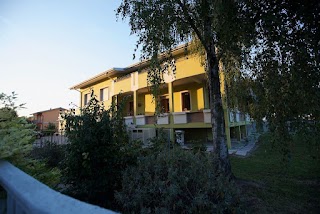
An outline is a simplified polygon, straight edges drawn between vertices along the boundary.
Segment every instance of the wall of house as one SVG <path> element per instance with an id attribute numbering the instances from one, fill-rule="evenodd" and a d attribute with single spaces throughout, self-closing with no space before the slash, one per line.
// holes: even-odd
<path id="1" fill-rule="evenodd" d="M 153 96 L 150 94 L 144 94 L 144 96 L 145 102 L 143 103 L 145 114 L 146 115 L 153 115 L 155 111 L 155 103 L 153 99 Z"/>
<path id="2" fill-rule="evenodd" d="M 204 95 L 203 86 L 202 84 L 194 83 L 190 83 L 186 84 L 178 86 L 173 86 L 173 91 L 174 91 L 173 95 L 174 103 L 174 112 L 179 112 L 183 111 L 182 106 L 182 102 L 181 93 L 187 91 L 189 91 L 190 95 L 191 109 L 190 111 L 196 111 L 203 110 L 204 108 Z"/>
<path id="3" fill-rule="evenodd" d="M 186 56 L 180 56 L 176 61 L 176 80 L 177 80 L 192 76 L 205 73 L 204 67 L 200 65 L 200 60 L 198 57 L 190 55 Z"/>
<path id="4" fill-rule="evenodd" d="M 89 94 L 88 97 L 89 100 L 90 98 L 91 92 L 91 88 L 94 92 L 94 94 L 99 101 L 100 99 L 100 89 L 107 87 L 109 87 L 109 100 L 103 102 L 103 103 L 106 108 L 110 106 L 111 104 L 111 95 L 113 95 L 112 86 L 112 79 L 107 79 L 106 77 L 106 79 L 100 82 L 88 87 L 84 88 L 80 90 L 81 94 L 81 102 L 80 106 L 83 107 L 84 105 L 84 100 L 85 94 Z"/>
<path id="5" fill-rule="evenodd" d="M 55 125 L 57 130 L 59 129 L 59 119 L 60 109 L 58 108 L 59 109 L 54 109 L 37 113 L 35 113 L 33 117 L 36 122 L 38 128 L 42 130 L 46 129 L 50 122 L 51 123 Z"/>
<path id="6" fill-rule="evenodd" d="M 114 87 L 114 94 L 117 94 L 125 92 L 131 91 L 131 76 L 130 74 L 116 81 Z"/>

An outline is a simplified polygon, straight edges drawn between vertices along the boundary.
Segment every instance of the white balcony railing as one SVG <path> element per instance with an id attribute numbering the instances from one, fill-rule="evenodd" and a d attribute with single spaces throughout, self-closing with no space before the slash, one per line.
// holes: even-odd
<path id="1" fill-rule="evenodd" d="M 47 186 L 25 173 L 6 161 L 0 160 L 0 184 L 5 190 L 7 194 L 6 213 L 11 214 L 36 214 L 45 213 L 52 214 L 50 213 L 68 214 L 72 213 L 83 214 L 91 213 L 100 214 L 111 214 L 115 212 L 83 202 L 62 194 L 51 189 Z"/>

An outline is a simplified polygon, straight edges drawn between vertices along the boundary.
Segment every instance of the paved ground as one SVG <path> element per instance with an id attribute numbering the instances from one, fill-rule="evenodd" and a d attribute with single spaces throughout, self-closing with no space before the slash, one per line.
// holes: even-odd
<path id="1" fill-rule="evenodd" d="M 242 145 L 241 144 L 237 146 L 238 145 L 233 146 L 232 144 L 232 148 L 229 150 L 229 154 L 237 155 L 242 156 L 247 156 L 250 151 L 255 147 L 256 142 L 257 142 L 260 135 L 261 134 L 256 133 L 251 135 L 247 138 L 246 144 Z M 234 142 L 235 145 L 238 142 Z"/>
<path id="2" fill-rule="evenodd" d="M 256 142 L 257 142 L 259 136 L 260 135 L 256 133 L 251 135 L 247 138 L 248 139 L 239 142 L 237 141 L 232 141 L 231 144 L 231 149 L 229 149 L 229 153 L 230 155 L 247 156 L 249 153 L 254 147 Z M 209 144 L 207 146 L 207 151 L 209 151 L 209 152 L 213 150 L 213 146 Z"/>

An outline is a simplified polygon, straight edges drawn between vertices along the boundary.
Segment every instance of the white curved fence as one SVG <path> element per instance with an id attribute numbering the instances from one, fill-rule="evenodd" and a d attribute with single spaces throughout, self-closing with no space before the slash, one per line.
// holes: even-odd
<path id="1" fill-rule="evenodd" d="M 62 214 L 86 214 L 90 213 L 99 214 L 113 214 L 115 212 L 77 200 L 53 190 L 47 186 L 25 173 L 6 161 L 0 160 L 0 184 L 5 190 L 7 194 L 6 205 L 6 213 L 11 214 L 38 214 L 42 213 L 55 214 L 57 213 Z M 0 212 L 5 210 L 0 208 Z"/>

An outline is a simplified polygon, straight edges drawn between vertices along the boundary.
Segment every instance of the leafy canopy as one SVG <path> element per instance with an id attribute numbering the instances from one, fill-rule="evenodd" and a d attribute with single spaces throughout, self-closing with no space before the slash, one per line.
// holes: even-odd
<path id="1" fill-rule="evenodd" d="M 32 141 L 34 138 L 34 127 L 32 124 L 28 124 L 25 118 L 17 116 L 17 110 L 24 105 L 16 105 L 15 101 L 17 97 L 14 91 L 11 95 L 7 95 L 3 93 L 0 94 L 0 159 L 19 159 L 30 151 L 32 147 Z"/>
<path id="2" fill-rule="evenodd" d="M 320 37 L 319 23 L 320 17 L 320 7 L 319 2 L 313 0 L 300 2 L 287 0 L 273 1 L 248 1 L 245 2 L 251 9 L 252 13 L 255 18 L 252 22 L 255 26 L 256 33 L 254 43 L 247 47 L 250 52 L 247 54 L 242 62 L 242 68 L 229 79 L 229 95 L 238 98 L 229 100 L 232 106 L 236 106 L 241 109 L 250 112 L 251 116 L 258 120 L 266 118 L 268 122 L 270 130 L 273 134 L 273 142 L 278 142 L 284 154 L 290 155 L 289 146 L 292 142 L 292 134 L 301 129 L 305 129 L 310 134 L 319 132 L 320 106 L 320 73 L 319 69 L 320 65 L 319 39 Z M 231 101 L 236 100 L 236 103 Z"/>
<path id="3" fill-rule="evenodd" d="M 81 113 L 76 116 L 74 111 L 66 113 L 63 117 L 65 121 L 65 132 L 70 142 L 67 147 L 65 163 L 63 174 L 64 183 L 68 185 L 67 193 L 82 200 L 105 207 L 114 208 L 115 204 L 113 203 L 114 191 L 120 188 L 121 171 L 131 159 L 127 149 L 124 148 L 128 143 L 128 138 L 122 115 L 122 105 L 120 104 L 117 106 L 113 103 L 109 109 L 105 110 L 104 106 L 93 96 L 85 107 L 81 109 Z"/>
<path id="4" fill-rule="evenodd" d="M 249 43 L 251 38 L 247 35 L 252 33 L 253 29 L 246 21 L 253 17 L 244 15 L 248 13 L 248 9 L 241 3 L 230 0 L 223 1 L 219 0 L 208 1 L 198 0 L 153 0 L 149 1 L 139 0 L 123 0 L 117 11 L 117 15 L 124 19 L 128 18 L 131 29 L 131 33 L 137 35 L 138 39 L 135 51 L 141 48 L 141 60 L 150 60 L 150 65 L 148 69 L 148 82 L 151 88 L 151 91 L 155 98 L 159 95 L 159 89 L 162 82 L 163 84 L 162 73 L 168 69 L 167 65 L 172 63 L 172 50 L 181 44 L 186 44 L 186 50 L 189 43 L 192 41 L 193 53 L 199 54 L 203 60 L 205 54 L 208 50 L 209 43 L 213 40 L 215 45 L 218 59 L 224 59 L 230 62 L 230 69 L 234 68 L 235 59 L 239 60 L 243 45 Z M 159 53 L 163 54 L 159 58 Z"/>

